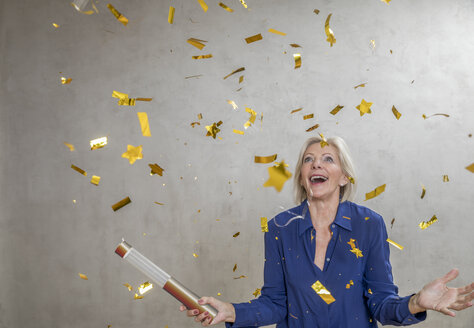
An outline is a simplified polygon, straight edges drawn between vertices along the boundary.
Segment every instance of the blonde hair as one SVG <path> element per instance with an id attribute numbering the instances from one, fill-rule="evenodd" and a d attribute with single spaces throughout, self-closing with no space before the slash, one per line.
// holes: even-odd
<path id="1" fill-rule="evenodd" d="M 336 148 L 341 166 L 342 171 L 351 181 L 340 188 L 340 196 L 341 202 L 348 200 L 352 201 L 355 195 L 357 181 L 355 175 L 355 171 L 352 159 L 349 153 L 347 145 L 343 139 L 339 137 L 333 137 L 326 140 L 328 144 Z M 301 169 L 303 162 L 303 157 L 308 147 L 313 144 L 321 142 L 323 138 L 317 137 L 311 137 L 304 143 L 301 149 L 295 170 L 294 179 L 294 195 L 296 203 L 298 204 L 308 197 L 305 189 L 301 184 Z"/>

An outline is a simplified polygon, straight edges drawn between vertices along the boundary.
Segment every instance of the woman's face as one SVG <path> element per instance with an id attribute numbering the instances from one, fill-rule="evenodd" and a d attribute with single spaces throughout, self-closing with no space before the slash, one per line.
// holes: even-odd
<path id="1" fill-rule="evenodd" d="M 340 187 L 348 183 L 348 179 L 342 171 L 337 149 L 331 145 L 321 148 L 320 143 L 316 143 L 309 146 L 304 153 L 301 171 L 300 183 L 305 189 L 307 193 L 308 199 L 319 199 L 324 200 L 333 197 L 339 198 L 339 191 Z"/>

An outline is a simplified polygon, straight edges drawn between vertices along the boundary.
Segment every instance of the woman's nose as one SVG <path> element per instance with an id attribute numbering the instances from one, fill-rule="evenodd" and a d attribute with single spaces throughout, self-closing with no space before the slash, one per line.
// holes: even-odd
<path id="1" fill-rule="evenodd" d="M 321 165 L 320 161 L 316 159 L 316 160 L 313 161 L 312 166 L 315 170 L 315 168 L 320 168 L 321 166 Z"/>

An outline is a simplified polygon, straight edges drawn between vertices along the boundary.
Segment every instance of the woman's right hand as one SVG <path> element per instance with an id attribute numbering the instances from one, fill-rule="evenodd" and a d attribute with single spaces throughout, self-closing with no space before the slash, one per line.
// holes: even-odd
<path id="1" fill-rule="evenodd" d="M 215 325 L 222 322 L 235 322 L 235 311 L 234 306 L 230 303 L 223 302 L 213 297 L 203 297 L 198 300 L 198 303 L 201 305 L 209 304 L 219 312 L 213 320 L 207 311 L 199 314 L 199 310 L 193 309 L 187 310 L 183 304 L 180 307 L 180 311 L 187 311 L 187 317 L 195 317 L 195 322 L 201 322 L 202 326 Z"/>

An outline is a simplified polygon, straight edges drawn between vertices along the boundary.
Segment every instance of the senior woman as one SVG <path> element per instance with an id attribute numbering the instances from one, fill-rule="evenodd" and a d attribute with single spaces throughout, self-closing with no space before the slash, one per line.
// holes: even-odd
<path id="1" fill-rule="evenodd" d="M 290 327 L 332 327 L 336 328 L 377 327 L 376 320 L 383 324 L 400 325 L 415 324 L 426 319 L 426 310 L 435 310 L 451 316 L 456 315 L 451 310 L 461 310 L 472 306 L 474 283 L 460 288 L 449 288 L 445 285 L 459 274 L 455 269 L 444 276 L 428 284 L 417 294 L 404 297 L 398 297 L 398 288 L 393 282 L 390 262 L 386 228 L 382 217 L 368 208 L 350 202 L 355 192 L 354 168 L 345 142 L 338 137 L 328 139 L 327 144 L 318 137 L 307 139 L 301 150 L 296 167 L 294 178 L 296 201 L 301 205 L 279 214 L 268 223 L 268 231 L 265 235 L 265 253 L 264 284 L 259 298 L 246 303 L 234 304 L 223 302 L 211 297 L 201 297 L 200 304 L 209 304 L 219 311 L 213 321 L 207 312 L 199 314 L 198 310 L 188 309 L 187 315 L 206 326 L 225 322 L 227 327 L 251 327 L 277 324 L 277 328 Z"/>

